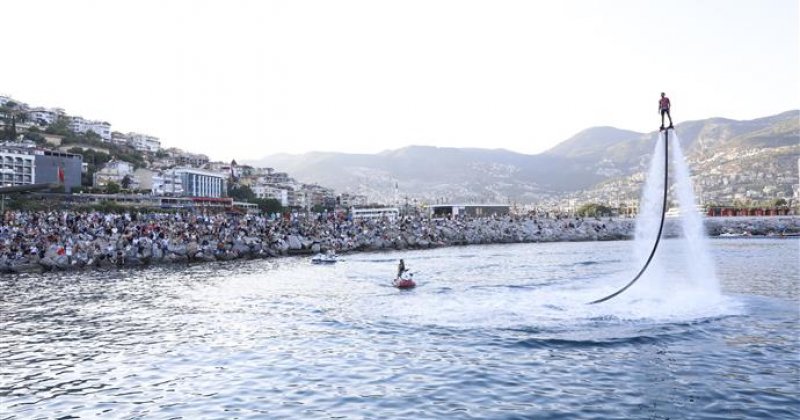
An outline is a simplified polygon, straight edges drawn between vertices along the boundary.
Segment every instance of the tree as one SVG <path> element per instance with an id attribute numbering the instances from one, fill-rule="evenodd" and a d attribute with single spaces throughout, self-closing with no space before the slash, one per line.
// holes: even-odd
<path id="1" fill-rule="evenodd" d="M 254 201 L 256 198 L 255 194 L 250 187 L 243 185 L 241 186 L 235 186 L 231 187 L 228 191 L 228 195 L 235 200 L 242 201 Z"/>
<path id="2" fill-rule="evenodd" d="M 283 208 L 280 201 L 276 199 L 269 198 L 265 199 L 257 199 L 254 201 L 258 206 L 261 211 L 267 214 L 276 213 L 281 213 L 283 210 Z"/>
<path id="3" fill-rule="evenodd" d="M 787 205 L 787 201 L 783 198 L 776 198 L 772 200 L 769 203 L 768 207 L 780 207 L 785 206 Z"/>
<path id="4" fill-rule="evenodd" d="M 44 131 L 49 134 L 54 134 L 64 136 L 72 135 L 74 134 L 70 128 L 70 123 L 69 119 L 61 115 L 56 121 L 48 126 Z"/>
<path id="5" fill-rule="evenodd" d="M 4 139 L 13 141 L 17 139 L 17 135 L 16 124 L 19 122 L 23 122 L 27 121 L 28 117 L 26 110 L 21 107 L 20 105 L 13 101 L 9 101 L 0 108 L 0 117 L 5 123 L 5 129 L 3 135 Z"/>
<path id="6" fill-rule="evenodd" d="M 121 186 L 123 189 L 127 190 L 129 189 L 132 182 L 130 175 L 125 175 L 121 181 Z"/>
<path id="7" fill-rule="evenodd" d="M 612 209 L 609 207 L 601 204 L 593 203 L 589 203 L 581 206 L 577 209 L 576 214 L 584 216 L 592 216 L 596 217 L 605 216 L 610 216 L 612 213 Z"/>
<path id="8" fill-rule="evenodd" d="M 120 192 L 120 186 L 117 184 L 113 182 L 108 182 L 105 187 L 106 193 L 111 194 L 116 194 Z"/>

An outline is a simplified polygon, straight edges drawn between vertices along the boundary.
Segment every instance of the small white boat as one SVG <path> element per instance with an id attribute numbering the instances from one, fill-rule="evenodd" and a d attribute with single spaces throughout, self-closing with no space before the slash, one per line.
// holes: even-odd
<path id="1" fill-rule="evenodd" d="M 337 262 L 337 256 L 334 254 L 324 254 L 320 253 L 311 258 L 311 264 L 333 264 Z"/>

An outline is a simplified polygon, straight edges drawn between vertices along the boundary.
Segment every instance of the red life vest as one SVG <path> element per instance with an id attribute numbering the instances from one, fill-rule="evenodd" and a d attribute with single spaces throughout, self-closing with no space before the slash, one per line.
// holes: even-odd
<path id="1" fill-rule="evenodd" d="M 662 110 L 669 109 L 670 107 L 670 101 L 668 97 L 662 97 L 659 102 L 660 102 L 660 107 Z"/>

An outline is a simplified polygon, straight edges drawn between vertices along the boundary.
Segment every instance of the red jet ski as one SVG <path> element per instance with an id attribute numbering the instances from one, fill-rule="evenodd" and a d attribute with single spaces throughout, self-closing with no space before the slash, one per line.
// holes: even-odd
<path id="1" fill-rule="evenodd" d="M 411 289 L 417 286 L 416 284 L 412 277 L 413 277 L 413 273 L 407 278 L 398 278 L 394 279 L 392 283 L 394 287 L 401 289 Z"/>

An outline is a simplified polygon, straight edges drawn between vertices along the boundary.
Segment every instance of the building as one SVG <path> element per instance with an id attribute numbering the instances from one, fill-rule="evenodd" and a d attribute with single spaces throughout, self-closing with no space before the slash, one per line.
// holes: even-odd
<path id="1" fill-rule="evenodd" d="M 184 196 L 184 192 L 181 175 L 172 170 L 164 171 L 152 176 L 151 187 L 152 194 L 159 196 L 181 197 Z"/>
<path id="2" fill-rule="evenodd" d="M 97 121 L 90 121 L 78 116 L 72 116 L 70 123 L 70 129 L 77 133 L 86 133 L 91 131 L 100 136 L 105 141 L 112 141 L 111 125 L 107 122 Z"/>
<path id="3" fill-rule="evenodd" d="M 71 192 L 73 188 L 80 187 L 83 168 L 83 157 L 82 155 L 50 150 L 37 149 L 34 151 L 35 161 L 35 183 L 44 183 L 63 184 L 66 192 Z"/>
<path id="4" fill-rule="evenodd" d="M 288 206 L 291 207 L 303 209 L 307 209 L 307 201 L 308 203 L 306 192 L 301 189 L 292 188 L 287 190 Z"/>
<path id="5" fill-rule="evenodd" d="M 141 190 L 151 191 L 153 187 L 153 179 L 157 173 L 149 169 L 143 168 L 138 168 L 134 170 L 134 177 L 139 181 L 138 189 Z"/>
<path id="6" fill-rule="evenodd" d="M 154 194 L 197 197 L 216 198 L 222 198 L 227 196 L 227 182 L 224 176 L 217 173 L 191 168 L 177 168 L 165 171 L 158 175 L 153 177 L 153 188 Z"/>
<path id="7" fill-rule="evenodd" d="M 112 131 L 112 137 L 111 142 L 117 145 L 127 145 L 128 143 L 128 139 L 127 135 L 124 134 L 119 132 L 114 131 L 113 133 Z"/>
<path id="8" fill-rule="evenodd" d="M 105 164 L 101 170 L 94 173 L 93 185 L 97 187 L 105 186 L 112 182 L 122 187 L 124 178 L 128 176 L 129 184 L 126 189 L 139 189 L 139 183 L 134 174 L 134 165 L 128 162 L 117 160 L 112 160 Z"/>
<path id="9" fill-rule="evenodd" d="M 257 198 L 262 199 L 274 199 L 279 201 L 283 207 L 287 207 L 289 204 L 288 193 L 288 189 L 273 185 L 263 184 L 254 184 L 251 188 Z"/>
<path id="10" fill-rule="evenodd" d="M 160 150 L 160 140 L 156 137 L 148 135 L 130 132 L 126 135 L 128 145 L 139 151 L 155 153 Z"/>
<path id="11" fill-rule="evenodd" d="M 333 190 L 329 188 L 324 187 L 314 184 L 304 184 L 302 188 L 306 195 L 307 205 L 309 209 L 323 207 L 332 209 L 336 203 L 336 198 Z"/>
<path id="12" fill-rule="evenodd" d="M 354 219 L 370 219 L 387 218 L 392 221 L 399 217 L 399 209 L 396 207 L 377 207 L 373 208 L 365 207 L 352 207 L 350 210 L 350 216 Z"/>
<path id="13" fill-rule="evenodd" d="M 495 215 L 505 215 L 510 213 L 510 205 L 496 204 L 437 204 L 428 206 L 428 213 L 430 217 L 447 217 L 456 216 L 479 217 L 487 217 Z"/>
<path id="14" fill-rule="evenodd" d="M 183 166 L 188 166 L 192 167 L 197 168 L 201 167 L 207 164 L 209 160 L 208 156 L 201 154 L 196 154 L 183 152 L 179 152 L 175 153 L 174 157 L 176 164 Z"/>
<path id="15" fill-rule="evenodd" d="M 337 197 L 338 205 L 347 208 L 353 207 L 366 206 L 367 202 L 367 197 L 364 195 L 351 194 L 347 193 L 342 193 Z"/>
<path id="16" fill-rule="evenodd" d="M 28 111 L 28 119 L 37 125 L 45 127 L 50 125 L 56 122 L 60 116 L 66 115 L 65 114 L 64 110 L 59 108 L 49 108 L 37 107 Z"/>
<path id="17" fill-rule="evenodd" d="M 2 186 L 12 186 L 27 185 L 36 183 L 35 162 L 35 156 L 32 149 L 9 146 L 0 146 L 0 159 L 3 163 L 0 167 L 0 179 Z"/>

